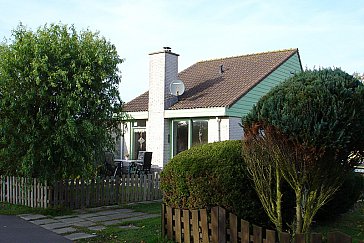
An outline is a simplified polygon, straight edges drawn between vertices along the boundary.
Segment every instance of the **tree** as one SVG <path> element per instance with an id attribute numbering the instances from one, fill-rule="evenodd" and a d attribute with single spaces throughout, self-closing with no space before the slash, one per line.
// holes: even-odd
<path id="1" fill-rule="evenodd" d="M 243 121 L 245 134 L 250 134 L 244 142 L 243 150 L 249 152 L 257 146 L 251 142 L 252 138 L 260 140 L 265 143 L 266 151 L 263 155 L 274 153 L 277 163 L 271 164 L 279 173 L 295 192 L 296 206 L 295 220 L 292 225 L 295 233 L 307 232 L 314 216 L 319 208 L 326 203 L 340 186 L 347 170 L 352 166 L 350 158 L 354 152 L 359 155 L 363 155 L 364 145 L 361 136 L 364 130 L 364 88 L 362 83 L 357 79 L 339 69 L 324 69 L 320 70 L 310 70 L 297 74 L 274 89 L 261 99 Z M 250 158 L 250 162 L 255 162 Z"/>
<path id="2" fill-rule="evenodd" d="M 51 24 L 39 28 L 34 32 L 20 24 L 12 33 L 13 40 L 2 42 L 0 50 L 0 168 L 1 174 L 6 174 L 36 177 L 51 180 L 81 176 L 88 176 L 95 172 L 95 164 L 101 157 L 104 151 L 113 146 L 110 129 L 117 129 L 117 122 L 121 113 L 121 101 L 119 97 L 118 85 L 120 81 L 118 66 L 122 61 L 118 55 L 115 47 L 98 34 L 87 30 L 78 33 L 73 26 Z"/>

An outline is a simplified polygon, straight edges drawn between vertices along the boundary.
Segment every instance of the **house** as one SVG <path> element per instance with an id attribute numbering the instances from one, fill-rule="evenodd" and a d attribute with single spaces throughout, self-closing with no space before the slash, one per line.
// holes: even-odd
<path id="1" fill-rule="evenodd" d="M 119 158 L 126 154 L 130 154 L 132 159 L 137 157 L 138 151 L 148 150 L 153 152 L 153 164 L 162 167 L 176 154 L 195 145 L 225 140 L 237 140 L 242 138 L 244 130 L 239 126 L 242 116 L 246 115 L 255 103 L 272 88 L 295 73 L 302 71 L 302 67 L 298 49 L 291 49 L 209 60 L 198 62 L 178 73 L 178 55 L 169 48 L 149 54 L 150 59 L 149 68 L 149 90 L 126 104 L 123 109 L 134 119 L 125 123 L 123 127 L 125 134 L 118 145 Z M 170 91 L 171 83 L 177 80 L 182 80 L 185 90 L 183 94 L 172 95 Z"/>

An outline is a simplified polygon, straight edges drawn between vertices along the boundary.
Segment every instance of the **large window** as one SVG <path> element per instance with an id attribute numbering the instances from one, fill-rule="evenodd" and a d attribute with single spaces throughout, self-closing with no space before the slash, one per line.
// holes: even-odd
<path id="1" fill-rule="evenodd" d="M 172 129 L 173 139 L 172 144 L 173 156 L 183 151 L 188 149 L 193 146 L 206 143 L 208 142 L 208 120 L 196 119 L 197 120 L 191 119 L 185 119 L 181 120 L 174 120 L 172 123 Z"/>

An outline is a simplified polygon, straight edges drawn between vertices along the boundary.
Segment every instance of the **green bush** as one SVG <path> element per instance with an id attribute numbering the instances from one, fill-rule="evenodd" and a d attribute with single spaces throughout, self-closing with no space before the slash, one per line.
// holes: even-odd
<path id="1" fill-rule="evenodd" d="M 175 156 L 165 167 L 162 172 L 161 179 L 161 187 L 164 194 L 164 202 L 168 205 L 175 208 L 189 209 L 206 208 L 218 205 L 239 216 L 254 223 L 266 225 L 268 220 L 255 191 L 252 186 L 245 167 L 243 164 L 241 153 L 241 141 L 224 141 L 194 147 Z"/>

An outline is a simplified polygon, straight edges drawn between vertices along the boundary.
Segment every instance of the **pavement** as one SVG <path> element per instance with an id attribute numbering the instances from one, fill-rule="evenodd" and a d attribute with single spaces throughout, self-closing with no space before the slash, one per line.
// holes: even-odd
<path id="1" fill-rule="evenodd" d="M 117 226 L 123 223 L 149 218 L 160 217 L 160 214 L 150 214 L 134 211 L 130 209 L 123 209 L 116 206 L 106 206 L 82 210 L 75 210 L 73 215 L 59 216 L 54 217 L 38 214 L 24 214 L 16 216 L 10 216 L 0 215 L 0 242 L 29 243 L 68 242 L 72 242 L 76 240 L 97 237 L 98 232 L 104 230 L 107 226 L 114 225 L 119 227 L 132 229 L 137 227 L 132 225 L 124 226 Z"/>

